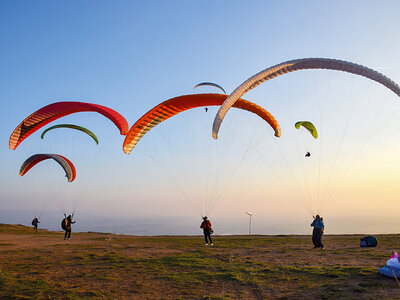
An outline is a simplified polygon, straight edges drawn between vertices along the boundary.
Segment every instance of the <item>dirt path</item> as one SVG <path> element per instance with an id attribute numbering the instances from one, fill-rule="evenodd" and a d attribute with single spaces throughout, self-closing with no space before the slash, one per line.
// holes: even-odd
<path id="1" fill-rule="evenodd" d="M 27 235 L 11 234 L 6 234 L 0 235 L 0 244 L 12 244 L 12 246 L 10 245 L 10 249 L 14 248 L 21 249 L 41 248 L 45 248 L 51 246 L 62 243 L 67 244 L 79 244 L 83 242 L 88 243 L 95 243 L 95 241 L 86 240 L 88 239 L 84 236 L 80 235 L 71 236 L 74 238 L 70 240 L 64 240 L 64 235 L 63 231 L 58 234 L 55 233 L 47 234 L 43 231 L 39 231 L 38 234 Z"/>

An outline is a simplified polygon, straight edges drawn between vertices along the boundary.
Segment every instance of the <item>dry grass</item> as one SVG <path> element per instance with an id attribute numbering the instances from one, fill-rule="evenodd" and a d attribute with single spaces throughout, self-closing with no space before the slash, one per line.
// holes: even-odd
<path id="1" fill-rule="evenodd" d="M 378 235 L 379 243 L 378 248 L 359 248 L 360 235 L 324 236 L 325 250 L 313 250 L 309 236 L 215 236 L 215 247 L 204 247 L 202 237 L 141 237 L 94 233 L 73 234 L 71 241 L 64 241 L 62 233 L 42 231 L 34 234 L 29 227 L 10 225 L 0 225 L 0 298 L 21 299 L 27 298 L 44 299 L 54 298 L 71 299 L 103 298 L 124 299 L 223 299 L 310 298 L 325 299 L 350 298 L 375 299 L 379 297 L 388 298 L 400 298 L 400 289 L 395 280 L 380 276 L 377 272 L 400 243 L 400 235 Z"/>

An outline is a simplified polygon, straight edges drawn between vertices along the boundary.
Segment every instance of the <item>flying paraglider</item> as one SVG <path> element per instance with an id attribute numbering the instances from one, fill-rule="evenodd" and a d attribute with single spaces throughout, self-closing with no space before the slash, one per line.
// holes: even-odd
<path id="1" fill-rule="evenodd" d="M 72 162 L 63 156 L 56 154 L 35 154 L 25 160 L 20 169 L 20 171 L 19 175 L 22 176 L 26 174 L 32 167 L 44 160 L 49 159 L 54 159 L 64 170 L 65 171 L 68 182 L 73 182 L 76 176 L 76 170 Z"/>
<path id="2" fill-rule="evenodd" d="M 318 133 L 316 128 L 311 122 L 307 121 L 300 121 L 295 123 L 295 128 L 299 130 L 302 125 L 316 140 L 318 137 Z"/>
<path id="3" fill-rule="evenodd" d="M 217 88 L 223 91 L 224 94 L 226 94 L 225 90 L 219 85 L 214 83 L 208 82 L 204 82 L 200 83 L 193 87 L 195 88 L 192 89 L 195 89 L 200 86 L 212 86 Z"/>
<path id="4" fill-rule="evenodd" d="M 94 133 L 88 129 L 84 127 L 72 124 L 58 124 L 60 125 L 55 125 L 44 130 L 42 134 L 41 135 L 41 139 L 43 139 L 45 134 L 49 131 L 58 128 L 69 128 L 81 131 L 85 133 L 91 137 L 96 143 L 96 144 L 100 143 L 98 141 L 98 139 Z"/>
<path id="5" fill-rule="evenodd" d="M 58 102 L 47 105 L 36 111 L 23 120 L 16 128 L 10 136 L 9 145 L 9 149 L 15 150 L 21 142 L 33 133 L 47 124 L 55 120 L 70 114 L 85 111 L 97 112 L 111 120 L 119 129 L 121 135 L 125 135 L 129 129 L 128 123 L 124 117 L 110 108 L 100 105 L 90 103 L 78 102 Z"/>
<path id="6" fill-rule="evenodd" d="M 305 58 L 303 59 L 299 59 L 287 61 L 268 68 L 252 76 L 244 82 L 232 92 L 219 109 L 214 120 L 213 129 L 212 133 L 214 138 L 217 139 L 220 126 L 227 112 L 234 103 L 247 92 L 264 82 L 286 73 L 300 70 L 311 69 L 325 69 L 342 71 L 366 77 L 379 83 L 385 86 L 389 89 L 393 91 L 396 95 L 400 96 L 400 86 L 384 75 L 374 70 L 361 65 L 341 60 L 324 58 Z"/>
<path id="7" fill-rule="evenodd" d="M 194 108 L 208 106 L 214 106 L 221 105 L 228 96 L 220 94 L 195 94 L 176 97 L 163 102 L 153 108 L 141 117 L 130 129 L 125 138 L 123 145 L 123 149 L 126 154 L 129 154 L 142 137 L 151 129 L 163 121 L 184 111 Z M 281 135 L 281 129 L 279 124 L 273 116 L 267 111 L 261 107 L 251 102 L 241 99 L 240 99 L 235 103 L 234 107 L 249 111 L 256 114 L 267 122 L 268 122 L 275 132 L 275 136 L 278 137 Z"/>

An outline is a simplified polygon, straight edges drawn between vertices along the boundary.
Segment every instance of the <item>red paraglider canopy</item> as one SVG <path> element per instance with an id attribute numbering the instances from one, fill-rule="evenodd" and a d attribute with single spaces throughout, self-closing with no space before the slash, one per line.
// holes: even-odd
<path id="1" fill-rule="evenodd" d="M 9 149 L 15 150 L 21 142 L 33 133 L 47 124 L 64 116 L 74 113 L 88 111 L 97 112 L 103 115 L 112 121 L 117 126 L 120 131 L 121 135 L 126 135 L 129 129 L 128 123 L 122 115 L 110 108 L 100 105 L 90 103 L 78 102 L 56 102 L 40 109 L 33 113 L 22 121 L 13 132 L 10 137 L 9 144 Z"/>

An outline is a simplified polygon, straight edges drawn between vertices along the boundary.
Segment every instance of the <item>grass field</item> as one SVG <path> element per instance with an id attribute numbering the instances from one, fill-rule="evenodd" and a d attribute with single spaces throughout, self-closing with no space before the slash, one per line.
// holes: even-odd
<path id="1" fill-rule="evenodd" d="M 131 299 L 295 299 L 301 298 L 324 299 L 351 298 L 355 299 L 400 298 L 400 287 L 397 281 L 377 274 L 379 267 L 383 266 L 400 244 L 400 235 L 378 235 L 379 245 L 375 248 L 359 248 L 360 235 L 336 235 L 324 236 L 325 250 L 312 249 L 311 236 L 214 236 L 214 247 L 205 247 L 201 236 L 165 236 L 149 237 L 125 236 L 97 233 L 73 233 L 71 241 L 63 241 L 63 233 L 41 230 L 35 234 L 29 227 L 0 224 L 0 299 L 8 299 L 83 299 L 94 298 Z"/>

